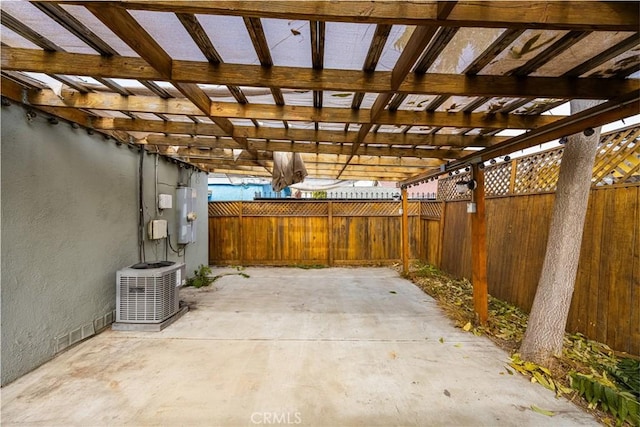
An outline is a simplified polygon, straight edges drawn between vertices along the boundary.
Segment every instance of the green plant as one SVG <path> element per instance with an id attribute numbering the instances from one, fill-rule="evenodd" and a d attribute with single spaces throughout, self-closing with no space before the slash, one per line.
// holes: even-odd
<path id="1" fill-rule="evenodd" d="M 326 199 L 327 197 L 327 192 L 325 191 L 315 191 L 312 193 L 312 197 L 315 199 Z"/>
<path id="2" fill-rule="evenodd" d="M 635 426 L 640 426 L 640 403 L 635 399 L 633 394 L 629 392 L 619 390 L 616 386 L 607 376 L 603 371 L 603 376 L 591 374 L 589 375 L 575 372 L 570 374 L 571 383 L 571 387 L 575 390 L 589 402 L 589 407 L 593 408 L 598 407 L 602 410 L 610 413 L 616 418 L 619 425 L 626 421 Z"/>
<path id="3" fill-rule="evenodd" d="M 611 375 L 615 383 L 622 389 L 631 393 L 638 400 L 640 400 L 640 360 L 636 360 L 628 358 L 624 358 L 619 361 L 615 367 L 611 368 L 607 368 L 607 370 Z"/>
<path id="4" fill-rule="evenodd" d="M 322 269 L 327 267 L 326 265 L 318 264 L 296 264 L 292 266 L 297 268 L 304 269 Z"/>
<path id="5" fill-rule="evenodd" d="M 186 286 L 192 286 L 196 288 L 199 288 L 204 286 L 208 286 L 215 281 L 215 278 L 211 277 L 212 272 L 211 268 L 205 265 L 200 265 L 197 270 L 194 271 L 194 276 L 187 279 Z"/>

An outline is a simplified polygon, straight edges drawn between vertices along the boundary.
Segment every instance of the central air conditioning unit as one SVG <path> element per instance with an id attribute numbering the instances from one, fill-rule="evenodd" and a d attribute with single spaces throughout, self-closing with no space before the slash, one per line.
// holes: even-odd
<path id="1" fill-rule="evenodd" d="M 139 323 L 146 324 L 161 323 L 173 316 L 180 310 L 179 299 L 179 287 L 184 284 L 186 277 L 185 263 L 162 262 L 153 264 L 140 264 L 117 271 L 116 310 L 116 323 Z"/>

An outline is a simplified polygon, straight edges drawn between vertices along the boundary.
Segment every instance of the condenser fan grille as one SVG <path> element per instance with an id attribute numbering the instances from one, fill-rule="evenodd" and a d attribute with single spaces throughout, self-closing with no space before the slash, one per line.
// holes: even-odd
<path id="1" fill-rule="evenodd" d="M 116 316 L 118 322 L 141 323 L 159 323 L 170 317 L 179 310 L 179 302 L 178 287 L 181 283 L 183 264 L 165 268 L 149 270 L 136 270 L 126 269 L 118 272 L 117 305 Z"/>

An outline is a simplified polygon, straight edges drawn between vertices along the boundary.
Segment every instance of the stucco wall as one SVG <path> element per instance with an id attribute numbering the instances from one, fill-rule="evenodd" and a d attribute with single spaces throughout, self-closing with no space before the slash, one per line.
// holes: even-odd
<path id="1" fill-rule="evenodd" d="M 119 146 L 97 134 L 89 136 L 85 129 L 74 129 L 67 123 L 49 124 L 43 114 L 28 122 L 25 110 L 17 104 L 1 109 L 1 268 L 1 328 L 2 384 L 6 384 L 43 363 L 77 340 L 89 336 L 113 320 L 115 307 L 115 274 L 118 269 L 138 262 L 137 226 L 138 172 L 139 152 L 124 145 Z M 196 187 L 198 194 L 198 242 L 187 246 L 185 257 L 178 257 L 169 250 L 169 259 L 186 261 L 189 276 L 198 265 L 207 263 L 207 174 L 179 168 L 163 159 L 158 160 L 158 192 L 174 195 L 178 182 Z M 155 155 L 144 154 L 145 223 L 155 216 Z M 145 249 L 147 261 L 166 258 L 164 241 L 157 243 L 145 241 Z M 168 220 L 175 248 L 176 221 L 175 209 L 164 211 L 162 218 Z"/>

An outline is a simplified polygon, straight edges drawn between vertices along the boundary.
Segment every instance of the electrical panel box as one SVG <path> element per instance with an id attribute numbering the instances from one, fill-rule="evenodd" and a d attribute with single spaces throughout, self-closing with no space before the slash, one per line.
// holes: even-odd
<path id="1" fill-rule="evenodd" d="M 196 242 L 196 225 L 197 215 L 195 211 L 196 207 L 196 190 L 190 187 L 181 187 L 176 190 L 176 207 L 178 219 L 178 244 L 186 244 Z"/>
<path id="2" fill-rule="evenodd" d="M 161 209 L 171 209 L 172 207 L 172 195 L 168 194 L 159 194 L 158 197 L 158 208 Z"/>
<path id="3" fill-rule="evenodd" d="M 165 238 L 167 237 L 167 220 L 151 220 L 148 224 L 148 235 L 149 239 L 153 240 Z"/>

